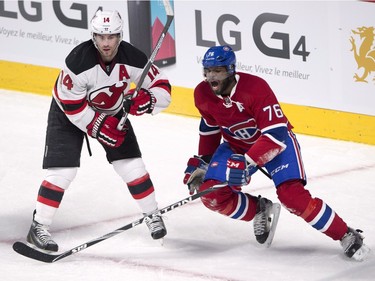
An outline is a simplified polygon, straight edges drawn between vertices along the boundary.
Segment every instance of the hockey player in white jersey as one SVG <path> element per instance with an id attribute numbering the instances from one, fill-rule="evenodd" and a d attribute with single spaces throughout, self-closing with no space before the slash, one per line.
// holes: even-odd
<path id="1" fill-rule="evenodd" d="M 148 60 L 145 54 L 130 44 L 122 40 L 123 34 L 123 22 L 118 11 L 104 11 L 98 10 L 91 21 L 91 39 L 76 46 L 66 58 L 64 67 L 61 71 L 53 88 L 53 96 L 49 113 L 43 164 L 46 174 L 39 190 L 31 227 L 27 237 L 27 242 L 38 249 L 53 252 L 58 251 L 58 246 L 51 236 L 49 228 L 66 191 L 76 176 L 80 161 L 80 157 L 84 139 L 87 135 L 99 141 L 105 150 L 107 159 L 113 166 L 114 170 L 123 180 L 140 209 L 146 215 L 151 214 L 158 209 L 153 183 L 143 161 L 140 149 L 130 121 L 127 119 L 123 130 L 118 130 L 117 126 L 125 109 L 130 115 L 157 114 L 170 104 L 171 96 L 171 87 L 167 78 L 157 66 L 152 65 L 136 96 L 132 98 L 134 90 L 130 90 L 131 83 L 138 84 L 142 71 Z M 153 239 L 159 239 L 165 236 L 167 232 L 161 216 L 157 215 L 144 219 Z"/>

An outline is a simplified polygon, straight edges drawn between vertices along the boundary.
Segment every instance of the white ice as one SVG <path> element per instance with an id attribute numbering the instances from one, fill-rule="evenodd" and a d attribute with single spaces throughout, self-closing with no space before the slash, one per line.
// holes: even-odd
<path id="1" fill-rule="evenodd" d="M 345 258 L 340 245 L 311 227 L 301 219 L 282 209 L 277 231 L 271 248 L 265 249 L 259 246 L 254 238 L 252 223 L 232 220 L 205 208 L 199 199 L 165 214 L 165 220 L 168 232 L 163 245 L 158 241 L 152 240 L 145 225 L 140 225 L 93 246 L 83 251 L 51 264 L 42 263 L 19 255 L 12 250 L 12 244 L 18 240 L 24 241 L 29 228 L 38 190 L 45 171 L 41 169 L 46 123 L 50 97 L 0 90 L 0 209 L 0 277 L 2 281 L 84 280 L 139 280 L 186 281 L 262 280 L 291 281 L 375 280 L 375 226 L 374 222 L 375 184 L 375 146 L 333 140 L 302 135 L 298 135 L 309 180 L 307 186 L 312 194 L 323 199 L 352 227 L 362 229 L 366 237 L 365 242 L 372 250 L 367 261 L 357 262 Z M 82 151 L 81 167 L 75 180 L 67 192 L 56 216 L 51 231 L 61 250 L 65 251 L 123 226 L 141 217 L 137 206 L 124 185 L 107 162 L 102 149 L 94 140 L 90 140 L 93 156 L 89 157 L 86 147 Z M 164 207 L 189 196 L 187 189 L 182 183 L 183 173 L 188 158 L 197 152 L 198 131 L 198 119 L 166 114 L 160 114 L 155 116 L 131 117 L 149 171 L 156 189 L 159 208 Z M 278 201 L 272 182 L 258 172 L 244 191 Z"/>

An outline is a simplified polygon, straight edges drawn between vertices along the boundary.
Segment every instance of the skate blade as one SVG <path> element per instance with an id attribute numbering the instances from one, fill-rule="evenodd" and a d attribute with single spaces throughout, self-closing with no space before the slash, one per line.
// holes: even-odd
<path id="1" fill-rule="evenodd" d="M 281 205 L 278 203 L 273 203 L 273 204 L 270 216 L 271 218 L 271 226 L 269 234 L 267 238 L 267 239 L 263 245 L 264 247 L 268 248 L 271 246 L 276 230 L 278 222 L 281 209 Z"/>
<path id="2" fill-rule="evenodd" d="M 43 249 L 39 248 L 35 245 L 27 241 L 26 240 L 26 245 L 42 253 L 49 254 L 55 254 L 58 252 Z"/>
<path id="3" fill-rule="evenodd" d="M 366 259 L 369 254 L 371 250 L 367 245 L 363 244 L 361 248 L 356 251 L 352 257 L 352 259 L 356 260 L 357 261 L 362 261 Z"/>

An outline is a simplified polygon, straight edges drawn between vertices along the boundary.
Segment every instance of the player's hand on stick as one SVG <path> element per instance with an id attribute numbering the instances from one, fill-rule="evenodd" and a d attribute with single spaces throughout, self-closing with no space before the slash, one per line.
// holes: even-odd
<path id="1" fill-rule="evenodd" d="M 117 126 L 120 121 L 114 117 L 107 115 L 103 113 L 96 113 L 93 119 L 87 127 L 87 133 L 92 137 L 97 139 L 101 143 L 107 146 L 115 148 L 120 146 L 123 142 L 125 138 L 126 134 L 126 128 L 122 130 L 117 130 Z"/>
<path id="2" fill-rule="evenodd" d="M 244 156 L 245 155 L 237 154 L 232 154 L 230 158 L 227 161 L 227 168 L 226 173 L 227 181 L 229 186 L 241 186 L 249 184 L 251 179 L 251 175 L 255 173 L 257 169 L 256 167 L 249 165 L 248 164 Z"/>
<path id="3" fill-rule="evenodd" d="M 133 115 L 137 116 L 152 112 L 155 106 L 156 100 L 155 96 L 150 92 L 148 90 L 141 88 L 137 93 L 137 94 L 134 98 L 133 96 L 135 89 L 130 90 L 125 96 L 124 105 L 125 111 Z"/>
<path id="4" fill-rule="evenodd" d="M 183 183 L 188 185 L 188 187 L 190 195 L 192 195 L 197 191 L 198 193 L 199 189 L 199 188 L 202 183 L 208 167 L 208 165 L 202 158 L 198 156 L 194 156 L 188 160 L 187 167 L 184 173 L 185 173 L 184 180 L 183 178 Z"/>

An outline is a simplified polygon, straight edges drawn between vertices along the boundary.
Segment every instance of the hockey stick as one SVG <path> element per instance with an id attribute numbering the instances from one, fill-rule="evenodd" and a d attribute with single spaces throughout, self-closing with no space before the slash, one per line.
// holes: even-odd
<path id="1" fill-rule="evenodd" d="M 51 254 L 39 251 L 22 242 L 18 241 L 13 244 L 13 249 L 18 253 L 26 257 L 47 263 L 52 263 L 69 256 L 75 254 L 92 246 L 98 243 L 108 239 L 123 232 L 136 226 L 143 223 L 146 217 L 145 216 L 102 236 L 80 245 L 64 252 L 60 254 Z M 227 183 L 223 183 L 221 184 L 217 184 L 210 188 L 183 199 L 153 213 L 148 216 L 149 217 L 156 215 L 161 215 L 168 212 L 173 210 L 190 202 L 205 195 L 214 191 L 227 185 Z"/>
<path id="2" fill-rule="evenodd" d="M 259 170 L 267 177 L 272 180 L 272 178 L 270 174 L 268 172 L 258 165 L 256 166 L 258 169 Z"/>
<path id="3" fill-rule="evenodd" d="M 147 63 L 144 68 L 139 81 L 138 82 L 135 90 L 132 96 L 133 99 L 136 96 L 142 85 L 146 76 L 152 65 L 165 37 L 170 26 L 174 18 L 174 14 L 170 4 L 168 0 L 163 0 L 163 4 L 167 15 L 167 21 L 162 31 L 155 47 L 151 54 L 149 59 Z M 124 107 L 124 112 L 117 126 L 117 130 L 122 130 L 125 124 L 128 114 L 129 113 L 125 111 Z"/>

